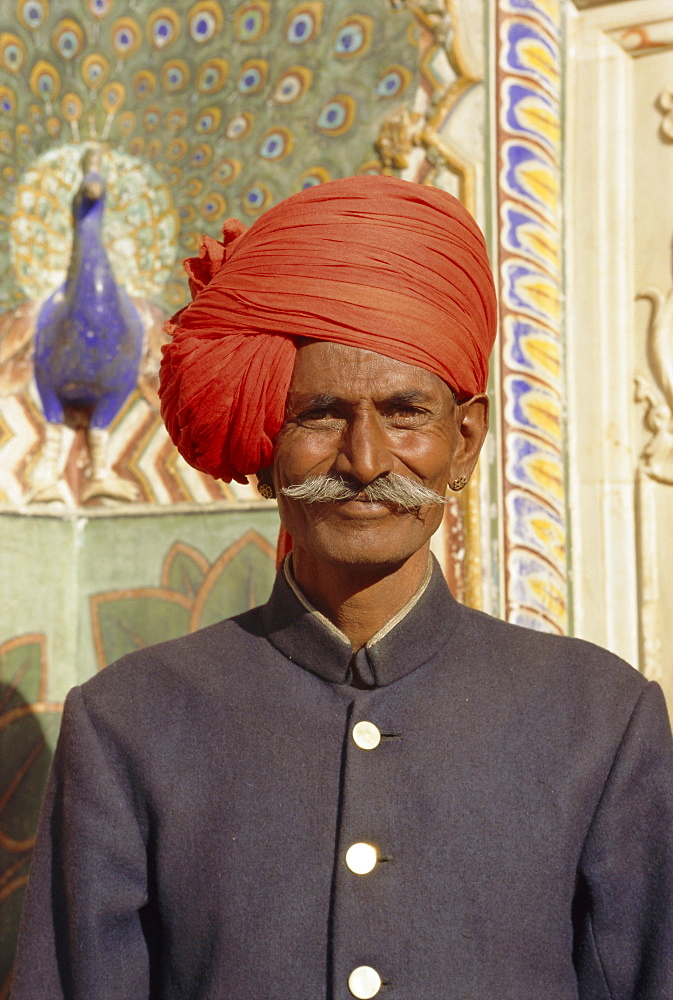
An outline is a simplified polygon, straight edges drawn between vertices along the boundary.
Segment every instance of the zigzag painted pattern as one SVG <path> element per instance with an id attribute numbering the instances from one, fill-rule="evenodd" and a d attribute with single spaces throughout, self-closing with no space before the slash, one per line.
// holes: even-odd
<path id="1" fill-rule="evenodd" d="M 140 502 L 163 506 L 183 502 L 202 504 L 218 501 L 247 502 L 259 499 L 254 486 L 219 482 L 194 470 L 180 457 L 170 441 L 159 415 L 136 389 L 111 427 L 110 456 L 115 471 L 136 483 L 140 491 Z M 0 479 L 0 506 L 20 507 L 27 502 L 36 477 L 44 440 L 45 424 L 34 390 L 27 390 L 0 400 L 0 467 L 3 473 Z M 82 432 L 65 432 L 61 457 L 67 502 L 75 506 L 85 478 L 86 449 Z"/>

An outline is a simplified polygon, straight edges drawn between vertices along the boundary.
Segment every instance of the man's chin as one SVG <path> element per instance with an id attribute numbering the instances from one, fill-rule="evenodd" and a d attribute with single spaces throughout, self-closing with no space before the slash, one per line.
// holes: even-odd
<path id="1" fill-rule="evenodd" d="M 427 543 L 430 537 L 422 522 L 415 520 L 412 515 L 405 515 L 405 530 L 401 530 L 402 524 L 390 522 L 390 510 L 386 510 L 380 518 L 373 514 L 359 518 L 355 516 L 350 519 L 345 518 L 336 524 L 322 525 L 302 543 L 302 539 L 294 540 L 297 546 L 305 549 L 315 561 L 332 566 L 367 567 L 395 570 Z"/>

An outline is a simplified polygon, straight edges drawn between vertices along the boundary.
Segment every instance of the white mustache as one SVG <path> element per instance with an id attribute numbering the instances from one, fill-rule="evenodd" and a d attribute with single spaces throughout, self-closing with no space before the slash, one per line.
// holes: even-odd
<path id="1" fill-rule="evenodd" d="M 310 503 L 364 499 L 371 502 L 389 502 L 409 512 L 416 511 L 424 506 L 445 504 L 445 498 L 435 490 L 395 473 L 390 473 L 375 480 L 366 486 L 356 482 L 350 482 L 342 477 L 328 474 L 313 476 L 299 484 L 281 488 L 279 492 L 288 497 Z"/>

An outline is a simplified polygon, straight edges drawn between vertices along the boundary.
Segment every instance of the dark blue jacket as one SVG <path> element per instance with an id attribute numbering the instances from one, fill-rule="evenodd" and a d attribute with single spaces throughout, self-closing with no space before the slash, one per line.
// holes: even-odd
<path id="1" fill-rule="evenodd" d="M 351 1000 L 347 979 L 355 966 L 372 966 L 383 980 L 379 995 L 384 1000 L 665 1000 L 673 998 L 673 748 L 661 690 L 609 653 L 584 642 L 524 630 L 459 606 L 436 570 L 424 595 L 398 624 L 357 656 L 361 674 L 375 685 L 367 691 L 350 685 L 352 648 L 304 607 L 280 573 L 269 604 L 179 640 L 134 653 L 72 692 L 68 698 L 26 901 L 12 1000 Z M 353 874 L 343 861 L 349 845 L 363 840 L 377 847 L 379 861 L 368 875 Z M 362 750 L 352 739 L 353 726 L 361 720 L 373 722 L 383 736 L 377 748 Z"/>

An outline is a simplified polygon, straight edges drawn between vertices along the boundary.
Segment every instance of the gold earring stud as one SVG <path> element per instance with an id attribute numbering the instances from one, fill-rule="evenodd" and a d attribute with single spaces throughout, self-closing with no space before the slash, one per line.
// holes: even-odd
<path id="1" fill-rule="evenodd" d="M 271 485 L 263 482 L 258 482 L 257 487 L 259 493 L 264 499 L 269 500 L 276 498 L 275 488 Z"/>
<path id="2" fill-rule="evenodd" d="M 468 483 L 468 478 L 462 474 L 449 484 L 452 491 L 457 492 L 461 491 Z"/>

